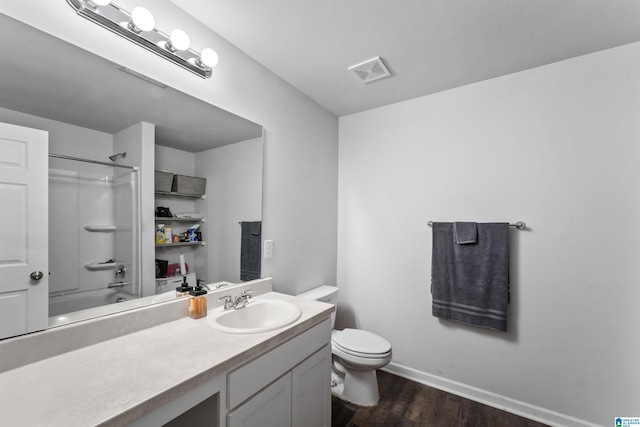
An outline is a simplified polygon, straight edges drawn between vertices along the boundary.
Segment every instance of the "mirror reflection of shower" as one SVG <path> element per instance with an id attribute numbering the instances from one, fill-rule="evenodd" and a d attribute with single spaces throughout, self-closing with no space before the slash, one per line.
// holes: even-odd
<path id="1" fill-rule="evenodd" d="M 120 158 L 126 158 L 126 152 L 121 152 L 123 153 L 117 153 L 113 155 L 109 156 L 109 159 L 114 162 L 115 162 Z"/>
<path id="2" fill-rule="evenodd" d="M 60 155 L 50 154 L 49 169 L 49 317 L 53 318 L 68 313 L 137 298 L 141 296 L 140 267 L 140 211 L 139 168 Z M 108 157 L 113 161 L 127 154 L 119 153 Z"/>

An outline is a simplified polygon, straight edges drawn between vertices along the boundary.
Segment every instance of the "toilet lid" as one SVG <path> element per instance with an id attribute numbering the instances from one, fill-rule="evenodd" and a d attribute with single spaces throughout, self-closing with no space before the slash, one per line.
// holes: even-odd
<path id="1" fill-rule="evenodd" d="M 333 336 L 333 342 L 347 351 L 361 354 L 380 355 L 388 353 L 391 349 L 391 344 L 383 338 L 371 332 L 355 329 L 347 328 Z"/>

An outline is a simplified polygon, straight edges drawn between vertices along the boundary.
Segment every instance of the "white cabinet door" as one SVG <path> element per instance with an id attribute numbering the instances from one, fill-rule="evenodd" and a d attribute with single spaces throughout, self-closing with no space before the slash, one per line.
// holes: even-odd
<path id="1" fill-rule="evenodd" d="M 331 356 L 331 346 L 328 344 L 322 348 L 292 370 L 292 427 L 331 427 L 331 389 L 330 384 Z"/>
<path id="2" fill-rule="evenodd" d="M 0 123 L 0 322 L 0 339 L 43 329 L 48 325 L 48 132 L 8 124 Z"/>
<path id="3" fill-rule="evenodd" d="M 291 427 L 291 373 L 289 372 L 281 377 L 262 391 L 258 393 L 245 403 L 233 411 L 228 414 L 228 427 Z"/>

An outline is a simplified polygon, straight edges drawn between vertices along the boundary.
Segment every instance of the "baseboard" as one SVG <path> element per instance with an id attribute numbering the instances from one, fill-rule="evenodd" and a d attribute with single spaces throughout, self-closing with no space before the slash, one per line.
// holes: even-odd
<path id="1" fill-rule="evenodd" d="M 407 379 L 490 406 L 523 417 L 556 427 L 600 427 L 602 426 L 564 414 L 563 414 L 500 395 L 444 378 L 423 372 L 392 362 L 381 370 Z"/>

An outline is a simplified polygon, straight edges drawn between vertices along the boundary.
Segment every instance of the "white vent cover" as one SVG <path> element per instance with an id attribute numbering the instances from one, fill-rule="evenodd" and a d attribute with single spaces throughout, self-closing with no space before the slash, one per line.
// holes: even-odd
<path id="1" fill-rule="evenodd" d="M 376 57 L 374 58 L 353 66 L 349 67 L 348 70 L 353 72 L 359 80 L 364 83 L 368 83 L 382 78 L 389 77 L 391 74 L 380 57 Z"/>

